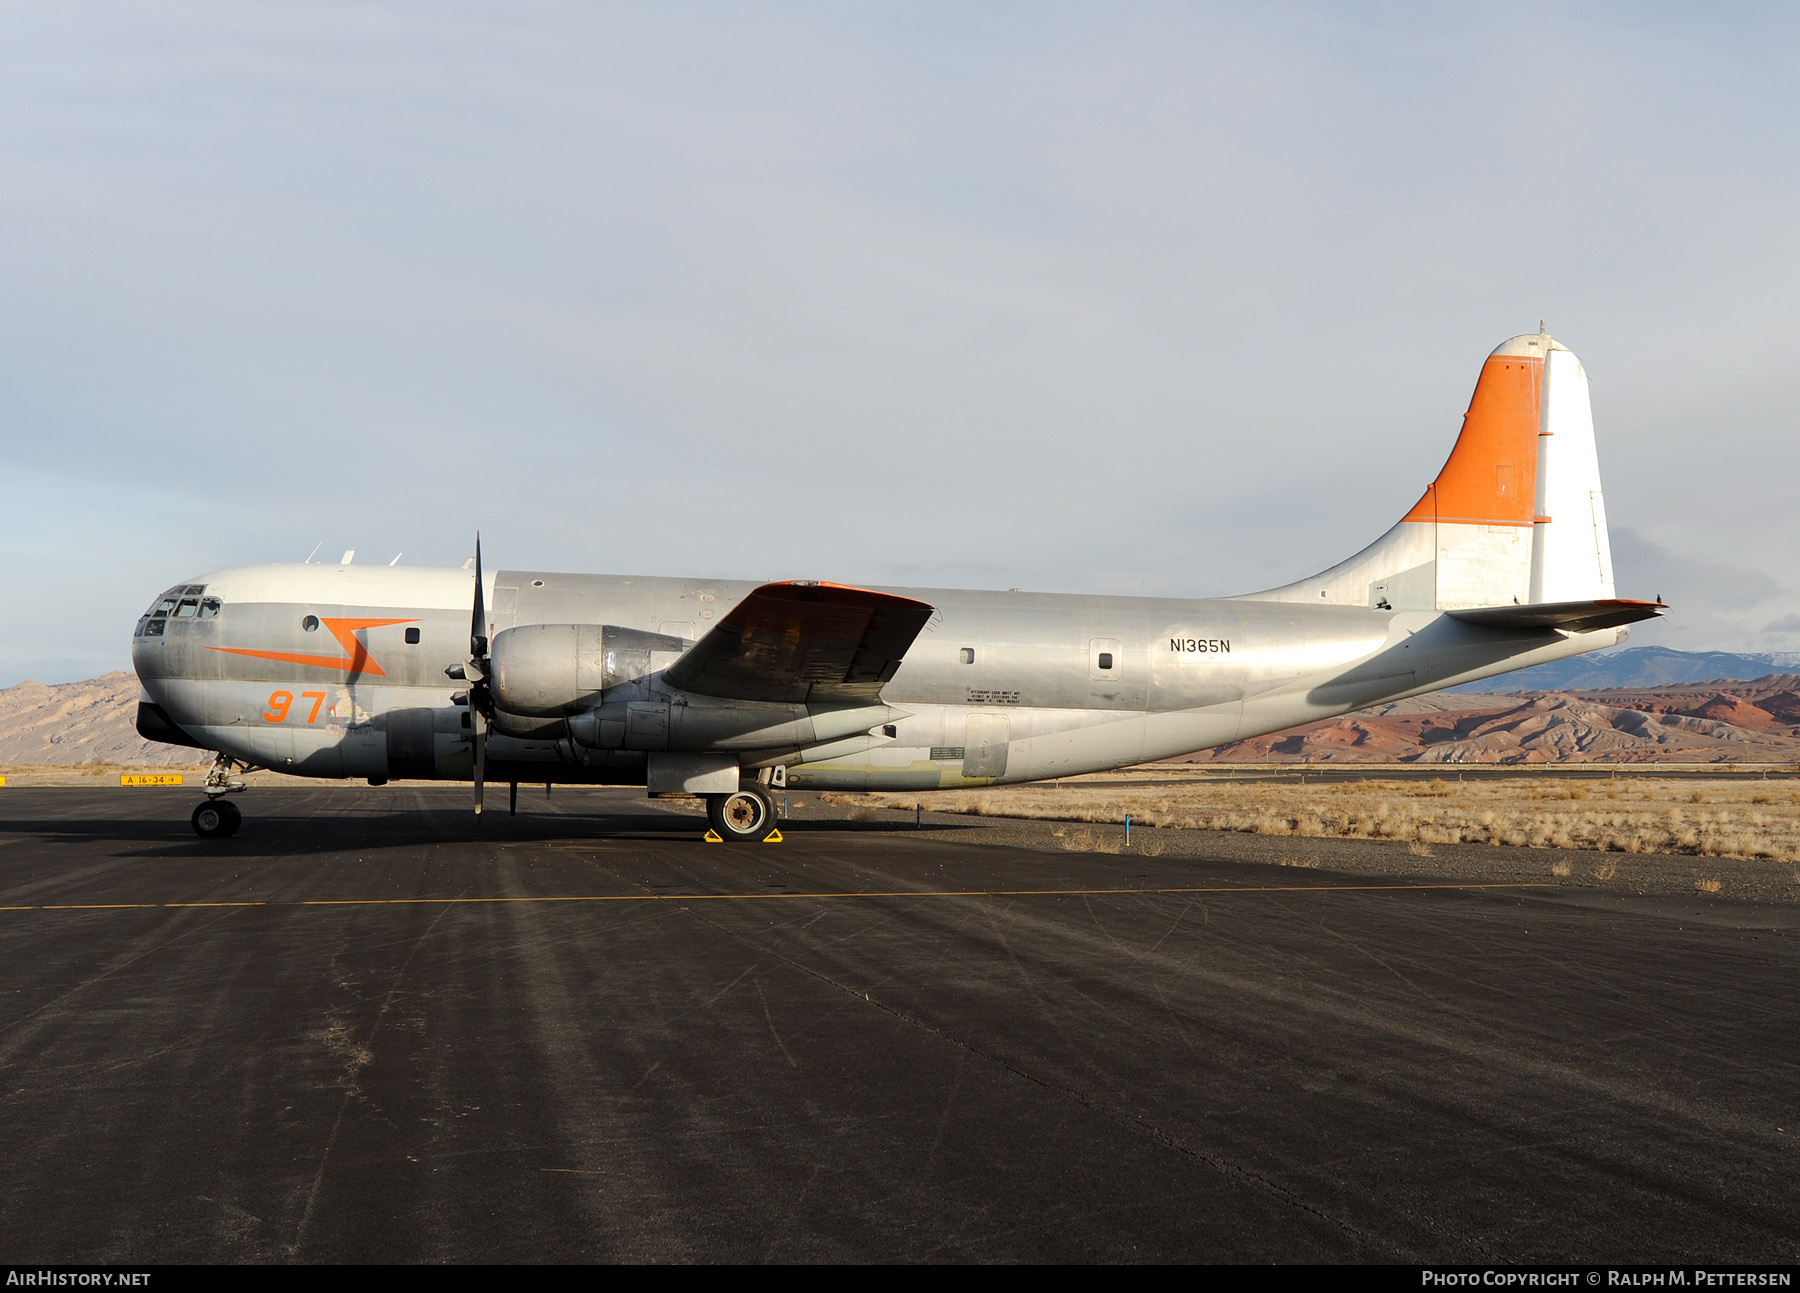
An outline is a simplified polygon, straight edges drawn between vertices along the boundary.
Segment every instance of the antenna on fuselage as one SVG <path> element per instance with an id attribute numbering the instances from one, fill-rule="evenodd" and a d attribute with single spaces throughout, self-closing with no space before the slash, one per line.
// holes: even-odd
<path id="1" fill-rule="evenodd" d="M 405 554 L 401 553 L 397 553 L 395 557 L 388 563 L 390 567 L 397 566 L 401 558 Z"/>
<path id="2" fill-rule="evenodd" d="M 303 564 L 310 564 L 313 558 L 323 543 L 322 538 L 315 546 L 305 559 Z"/>
<path id="3" fill-rule="evenodd" d="M 353 548 L 344 552 L 340 564 L 347 565 L 352 564 L 357 550 Z"/>

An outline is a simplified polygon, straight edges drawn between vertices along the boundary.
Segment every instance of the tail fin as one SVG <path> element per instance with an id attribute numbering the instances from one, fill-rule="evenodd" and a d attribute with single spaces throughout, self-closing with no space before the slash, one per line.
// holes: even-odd
<path id="1" fill-rule="evenodd" d="M 1306 580 L 1250 596 L 1254 599 L 1356 605 L 1395 610 L 1447 610 L 1612 598 L 1613 578 L 1586 376 L 1578 358 L 1546 333 L 1516 336 L 1495 349 L 1483 365 L 1458 439 L 1438 476 L 1389 533 L 1356 555 Z"/>

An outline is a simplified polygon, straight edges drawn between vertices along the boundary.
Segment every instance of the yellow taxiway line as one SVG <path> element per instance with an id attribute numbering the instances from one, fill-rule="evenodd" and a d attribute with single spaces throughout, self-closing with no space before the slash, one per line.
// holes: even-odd
<path id="1" fill-rule="evenodd" d="M 205 908 L 388 906 L 502 904 L 735 901 L 792 899 L 813 900 L 921 898 L 974 898 L 1151 895 L 1155 896 L 1424 891 L 1443 890 L 1506 890 L 1556 887 L 1548 882 L 1471 883 L 1466 883 L 1040 889 L 1009 889 L 707 893 L 658 894 L 648 893 L 578 895 L 362 899 L 258 900 L 73 904 L 0 905 L 0 912 L 126 910 Z"/>

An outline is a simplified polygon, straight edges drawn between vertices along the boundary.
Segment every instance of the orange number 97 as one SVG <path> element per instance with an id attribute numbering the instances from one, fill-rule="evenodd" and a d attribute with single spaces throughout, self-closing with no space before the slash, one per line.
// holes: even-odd
<path id="1" fill-rule="evenodd" d="M 282 689 L 271 694 L 268 700 L 268 708 L 262 715 L 266 722 L 277 723 L 284 721 L 293 703 L 293 694 Z"/>

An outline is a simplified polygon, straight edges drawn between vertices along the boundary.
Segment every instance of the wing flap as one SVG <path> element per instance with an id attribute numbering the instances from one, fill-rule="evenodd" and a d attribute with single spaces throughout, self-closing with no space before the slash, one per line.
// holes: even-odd
<path id="1" fill-rule="evenodd" d="M 1599 599 L 1593 600 L 1473 608 L 1448 611 L 1451 616 L 1468 623 L 1490 628 L 1526 630 L 1557 629 L 1578 632 L 1618 626 L 1659 616 L 1666 607 L 1662 602 L 1622 599 Z"/>
<path id="2" fill-rule="evenodd" d="M 934 611 L 929 604 L 900 596 L 835 584 L 797 581 L 765 584 L 747 595 L 666 672 L 671 685 L 700 694 L 745 700 L 802 703 L 810 701 L 874 701 L 898 668 L 906 652 Z"/>

